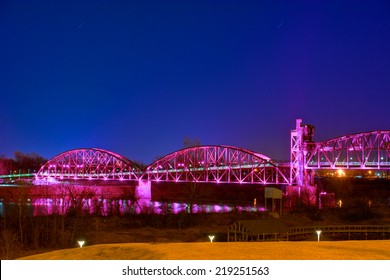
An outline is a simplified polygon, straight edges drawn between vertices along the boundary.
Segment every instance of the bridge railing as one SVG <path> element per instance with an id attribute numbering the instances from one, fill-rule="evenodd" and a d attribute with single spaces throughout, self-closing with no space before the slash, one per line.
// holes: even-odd
<path id="1" fill-rule="evenodd" d="M 390 225 L 334 225 L 332 226 L 320 226 L 300 227 L 296 227 L 291 229 L 288 234 L 290 238 L 296 238 L 302 236 L 314 235 L 319 229 L 321 232 L 321 234 L 346 234 L 349 236 L 358 234 L 361 235 L 366 235 L 374 233 L 383 235 L 384 236 L 390 237 Z"/>
<path id="2" fill-rule="evenodd" d="M 0 175 L 0 179 L 11 179 L 26 178 L 30 178 L 35 176 L 37 174 L 35 173 L 25 173 L 23 174 L 12 174 L 4 175 Z"/>
<path id="3" fill-rule="evenodd" d="M 317 237 L 317 231 L 321 230 L 321 234 L 328 235 L 343 235 L 348 239 L 390 239 L 390 225 L 333 225 L 331 226 L 319 226 L 299 227 L 295 227 L 286 232 L 266 232 L 258 234 L 252 234 L 244 229 L 241 229 L 235 232 L 234 230 L 228 229 L 228 242 L 247 241 L 288 241 L 304 239 L 310 236 Z"/>

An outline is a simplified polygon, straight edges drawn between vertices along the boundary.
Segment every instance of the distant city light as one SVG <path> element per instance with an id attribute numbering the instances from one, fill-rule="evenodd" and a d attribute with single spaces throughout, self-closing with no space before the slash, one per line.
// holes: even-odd
<path id="1" fill-rule="evenodd" d="M 338 169 L 337 172 L 339 177 L 345 176 L 345 172 L 341 169 Z"/>

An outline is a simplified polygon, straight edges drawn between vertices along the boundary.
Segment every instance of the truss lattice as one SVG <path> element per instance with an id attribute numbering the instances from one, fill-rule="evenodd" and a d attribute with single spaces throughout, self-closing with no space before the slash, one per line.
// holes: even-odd
<path id="1" fill-rule="evenodd" d="M 266 184 L 288 184 L 289 180 L 289 170 L 285 168 L 281 168 L 273 161 L 264 155 L 247 150 L 229 146 L 197 146 L 174 152 L 156 161 L 147 168 L 142 178 L 152 181 L 185 182 L 245 183 Z"/>
<path id="2" fill-rule="evenodd" d="M 48 178 L 50 177 L 58 179 L 80 179 L 103 180 L 138 180 L 142 173 L 135 163 L 120 155 L 106 150 L 92 148 L 86 149 L 76 149 L 62 153 L 53 158 L 40 168 L 36 176 L 38 178 Z"/>
<path id="3" fill-rule="evenodd" d="M 377 131 L 348 135 L 332 139 L 327 141 L 315 143 L 315 147 L 311 152 L 306 155 L 306 169 L 336 169 L 340 168 L 353 169 L 390 169 L 390 130 L 385 131 Z"/>

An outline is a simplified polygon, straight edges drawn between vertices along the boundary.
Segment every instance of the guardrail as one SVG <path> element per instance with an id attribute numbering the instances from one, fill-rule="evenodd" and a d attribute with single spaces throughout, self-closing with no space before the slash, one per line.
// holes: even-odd
<path id="1" fill-rule="evenodd" d="M 390 225 L 333 225 L 331 226 L 321 226 L 299 227 L 292 228 L 287 232 L 279 232 L 252 234 L 249 232 L 240 232 L 228 234 L 228 242 L 241 241 L 287 241 L 302 240 L 311 236 L 317 239 L 317 231 L 321 231 L 321 236 L 333 237 L 337 240 L 345 240 L 380 239 L 390 239 Z"/>
<path id="2" fill-rule="evenodd" d="M 24 174 L 14 174 L 4 175 L 0 175 L 0 179 L 13 179 L 24 178 L 29 177 L 27 178 L 34 177 L 36 173 L 26 173 Z"/>
<path id="3" fill-rule="evenodd" d="M 382 235 L 383 237 L 387 236 L 390 237 L 390 225 L 336 225 L 332 226 L 299 227 L 293 228 L 288 232 L 288 237 L 293 238 L 302 237 L 316 234 L 316 231 L 321 231 L 321 234 L 327 234 L 335 235 L 342 234 L 347 235 L 348 238 L 352 238 L 357 235 L 364 236 L 368 237 L 368 235 L 376 234 Z"/>

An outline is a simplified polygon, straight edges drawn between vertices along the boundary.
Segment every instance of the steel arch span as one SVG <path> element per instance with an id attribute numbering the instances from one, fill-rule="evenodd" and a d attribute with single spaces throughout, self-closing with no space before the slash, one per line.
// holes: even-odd
<path id="1" fill-rule="evenodd" d="M 54 157 L 41 167 L 36 176 L 37 179 L 49 178 L 62 179 L 79 179 L 102 180 L 138 180 L 142 173 L 138 166 L 125 157 L 107 150 L 92 148 L 83 148 L 81 149 L 76 149 L 64 152 Z"/>
<path id="2" fill-rule="evenodd" d="M 308 143 L 305 169 L 335 169 L 339 168 L 356 169 L 379 169 L 390 170 L 390 130 L 382 130 L 378 131 L 367 132 L 343 136 L 322 142 L 312 143 Z"/>
<path id="3" fill-rule="evenodd" d="M 235 147 L 218 145 L 219 146 L 196 146 L 180 150 L 167 155 L 151 164 L 143 174 L 142 179 L 150 181 L 181 182 L 203 182 L 226 183 L 241 183 L 264 184 L 289 184 L 289 169 L 283 169 L 279 167 L 277 163 L 264 155 L 247 150 Z"/>

